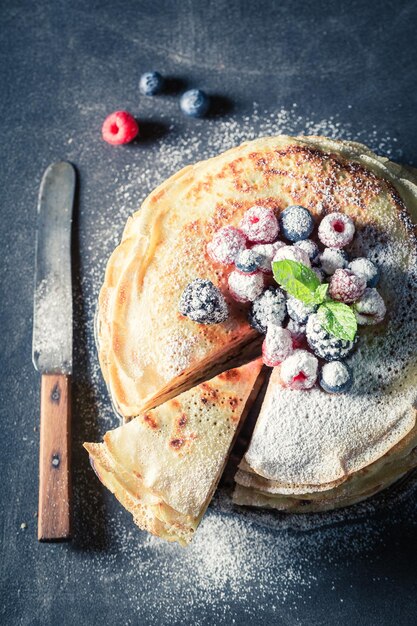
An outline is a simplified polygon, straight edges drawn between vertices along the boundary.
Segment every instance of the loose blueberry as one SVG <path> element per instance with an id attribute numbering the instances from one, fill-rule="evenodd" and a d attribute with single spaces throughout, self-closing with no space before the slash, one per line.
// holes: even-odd
<path id="1" fill-rule="evenodd" d="M 140 92 L 144 95 L 149 96 L 155 95 L 161 92 L 163 88 L 164 84 L 164 80 L 161 74 L 155 70 L 151 72 L 147 72 L 141 75 L 139 85 Z"/>
<path id="2" fill-rule="evenodd" d="M 226 302 L 220 290 L 210 281 L 197 278 L 187 285 L 179 301 L 179 312 L 183 315 L 200 324 L 215 324 L 220 323 L 226 320 L 228 316 L 228 310 Z"/>
<path id="3" fill-rule="evenodd" d="M 333 275 L 336 269 L 345 269 L 348 265 L 349 259 L 347 254 L 344 250 L 340 250 L 332 248 L 325 248 L 323 252 L 319 255 L 320 264 L 320 268 L 329 276 Z"/>
<path id="4" fill-rule="evenodd" d="M 300 300 L 292 296 L 289 296 L 286 303 L 287 307 L 287 311 L 290 318 L 302 325 L 306 324 L 308 318 L 310 314 L 314 313 L 317 309 L 317 305 L 306 305 Z"/>
<path id="5" fill-rule="evenodd" d="M 352 271 L 355 275 L 363 277 L 366 281 L 366 286 L 371 288 L 377 286 L 379 279 L 379 269 L 373 262 L 366 258 L 359 257 L 352 260 L 348 265 L 348 269 Z"/>
<path id="6" fill-rule="evenodd" d="M 252 249 L 245 249 L 240 252 L 237 256 L 235 261 L 235 265 L 238 270 L 244 273 L 253 273 L 259 269 L 262 263 L 262 257 L 258 254 Z"/>
<path id="7" fill-rule="evenodd" d="M 333 361 L 333 362 L 325 364 L 322 369 L 319 381 L 320 386 L 328 393 L 333 393 L 335 394 L 348 392 L 352 386 L 353 380 L 351 369 L 346 364 L 341 361 Z"/>
<path id="8" fill-rule="evenodd" d="M 187 91 L 181 96 L 180 103 L 180 107 L 183 113 L 188 116 L 195 117 L 203 117 L 207 112 L 209 108 L 209 98 L 204 91 L 197 89 L 192 89 Z"/>
<path id="9" fill-rule="evenodd" d="M 343 213 L 333 212 L 333 213 L 326 215 L 321 222 L 318 229 L 318 236 L 321 242 L 327 247 L 335 248 L 339 249 L 344 247 L 352 241 L 355 231 L 355 227 L 351 218 Z"/>
<path id="10" fill-rule="evenodd" d="M 286 316 L 286 299 L 283 291 L 279 288 L 270 287 L 254 300 L 248 317 L 251 326 L 260 333 L 266 333 L 267 329 L 270 324 L 279 325 L 283 322 Z"/>
<path id="11" fill-rule="evenodd" d="M 317 357 L 330 361 L 339 360 L 347 357 L 353 350 L 355 346 L 355 342 L 340 339 L 329 333 L 322 327 L 318 314 L 313 314 L 309 316 L 306 327 L 306 335 L 308 345 Z"/>
<path id="12" fill-rule="evenodd" d="M 311 263 L 314 263 L 318 258 L 319 253 L 319 249 L 316 243 L 309 239 L 305 239 L 294 242 L 294 245 L 300 248 L 305 251 L 308 255 Z"/>
<path id="13" fill-rule="evenodd" d="M 284 237 L 290 241 L 295 242 L 302 240 L 307 239 L 313 230 L 314 226 L 314 222 L 311 213 L 304 207 L 297 205 L 293 205 L 286 208 L 282 213 L 279 221 L 281 230 Z"/>

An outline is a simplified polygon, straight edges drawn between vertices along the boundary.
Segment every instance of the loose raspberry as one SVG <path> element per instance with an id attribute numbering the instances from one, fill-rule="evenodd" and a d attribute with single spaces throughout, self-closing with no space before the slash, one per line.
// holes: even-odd
<path id="1" fill-rule="evenodd" d="M 272 261 L 277 250 L 281 247 L 285 245 L 283 241 L 277 241 L 270 244 L 256 244 L 251 247 L 251 249 L 261 256 L 261 263 L 259 267 L 260 271 L 266 274 L 272 274 Z"/>
<path id="2" fill-rule="evenodd" d="M 352 241 L 355 231 L 354 223 L 350 217 L 342 213 L 334 212 L 324 217 L 319 225 L 318 234 L 319 239 L 325 246 L 339 249 L 344 247 Z"/>
<path id="3" fill-rule="evenodd" d="M 315 384 L 317 378 L 318 362 L 317 358 L 306 350 L 296 350 L 282 362 L 280 374 L 283 384 L 289 388 L 298 390 L 309 389 Z"/>
<path id="4" fill-rule="evenodd" d="M 279 231 L 278 222 L 273 210 L 266 207 L 256 205 L 247 210 L 241 221 L 240 227 L 250 241 L 257 243 L 271 243 L 277 238 Z"/>
<path id="5" fill-rule="evenodd" d="M 227 265 L 234 263 L 236 258 L 240 251 L 244 249 L 246 245 L 246 238 L 242 231 L 232 226 L 227 226 L 219 229 L 215 234 L 211 242 L 207 243 L 207 251 L 211 259 L 216 262 Z"/>
<path id="6" fill-rule="evenodd" d="M 239 302 L 252 302 L 259 296 L 260 296 L 264 288 L 263 274 L 260 271 L 252 274 L 247 274 L 234 270 L 229 275 L 228 280 L 229 290 L 232 297 Z"/>
<path id="7" fill-rule="evenodd" d="M 293 352 L 293 346 L 292 337 L 290 331 L 272 323 L 268 328 L 262 348 L 263 360 L 265 364 L 271 367 L 277 366 Z"/>
<path id="8" fill-rule="evenodd" d="M 360 299 L 364 292 L 366 287 L 366 281 L 362 276 L 358 276 L 349 270 L 345 269 L 337 269 L 332 277 L 331 276 L 329 287 L 329 294 L 332 299 L 348 304 L 352 303 Z"/>
<path id="9" fill-rule="evenodd" d="M 134 117 L 128 111 L 116 111 L 108 116 L 105 120 L 102 127 L 102 136 L 105 141 L 113 145 L 119 145 L 131 142 L 137 135 L 139 131 L 138 125 Z"/>
<path id="10" fill-rule="evenodd" d="M 332 248 L 325 248 L 323 252 L 319 255 L 320 266 L 323 271 L 329 276 L 333 275 L 336 269 L 343 269 L 347 267 L 349 259 L 347 253 L 343 250 Z"/>
<path id="11" fill-rule="evenodd" d="M 386 306 L 381 296 L 375 288 L 366 288 L 361 298 L 355 303 L 353 307 L 358 324 L 363 325 L 373 325 L 380 322 L 384 319 L 386 312 Z"/>
<path id="12" fill-rule="evenodd" d="M 273 261 L 288 260 L 299 262 L 308 267 L 312 266 L 308 255 L 304 250 L 299 247 L 293 246 L 281 246 L 274 256 Z"/>

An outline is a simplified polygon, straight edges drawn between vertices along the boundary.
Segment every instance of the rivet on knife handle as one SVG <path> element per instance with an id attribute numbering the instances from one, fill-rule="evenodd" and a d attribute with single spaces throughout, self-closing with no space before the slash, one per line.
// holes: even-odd
<path id="1" fill-rule="evenodd" d="M 71 452 L 70 448 L 71 400 L 71 377 L 64 374 L 43 374 L 41 381 L 40 455 L 39 473 L 40 477 L 39 494 L 38 540 L 43 541 L 49 541 L 69 539 L 71 535 L 71 489 L 70 474 Z"/>

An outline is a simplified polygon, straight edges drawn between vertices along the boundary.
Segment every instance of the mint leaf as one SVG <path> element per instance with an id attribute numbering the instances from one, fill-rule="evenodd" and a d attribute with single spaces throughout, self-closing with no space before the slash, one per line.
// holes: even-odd
<path id="1" fill-rule="evenodd" d="M 357 322 L 353 310 L 346 304 L 334 301 L 327 301 L 319 307 L 318 312 L 320 316 L 320 321 L 324 329 L 338 338 L 345 340 L 353 341 L 357 331 Z"/>
<path id="2" fill-rule="evenodd" d="M 316 304 L 320 304 L 324 302 L 326 298 L 329 286 L 328 282 L 323 284 L 320 284 L 316 289 L 314 295 Z"/>
<path id="3" fill-rule="evenodd" d="M 277 283 L 291 295 L 300 300 L 306 304 L 316 304 L 316 290 L 320 285 L 320 281 L 314 272 L 309 268 L 301 263 L 290 260 L 273 261 L 272 266 L 274 277 Z"/>

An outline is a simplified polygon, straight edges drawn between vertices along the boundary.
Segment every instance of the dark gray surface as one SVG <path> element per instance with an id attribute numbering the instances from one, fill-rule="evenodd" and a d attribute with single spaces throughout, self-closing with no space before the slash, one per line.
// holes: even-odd
<path id="1" fill-rule="evenodd" d="M 216 2 L 61 2 L 17 2 L 2 3 L 0 28 L 2 133 L 0 178 L 2 278 L 0 322 L 1 326 L 1 534 L 2 538 L 0 622 L 6 624 L 337 624 L 415 624 L 417 612 L 417 557 L 416 490 L 412 481 L 347 512 L 308 519 L 234 511 L 224 489 L 212 505 L 193 546 L 186 551 L 146 538 L 93 476 L 81 445 L 84 440 L 96 440 L 115 423 L 98 370 L 92 335 L 93 308 L 107 258 L 122 230 L 126 217 L 157 182 L 186 163 L 212 154 L 242 138 L 264 132 L 311 130 L 358 139 L 406 163 L 417 165 L 417 66 L 415 60 L 417 5 L 413 2 Z M 72 544 L 38 545 L 36 535 L 39 377 L 31 367 L 31 320 L 36 200 L 42 171 L 52 160 L 69 159 L 78 166 L 80 189 L 74 241 L 76 312 L 75 328 L 74 445 L 75 534 Z M 103 117 L 118 107 L 130 109 L 142 123 L 142 140 L 123 148 L 112 148 L 99 139 Z M 220 97 L 209 120 L 185 120 L 179 112 L 175 88 L 187 85 L 201 87 Z M 139 73 L 154 68 L 177 79 L 166 96 L 151 99 L 138 96 Z"/>

